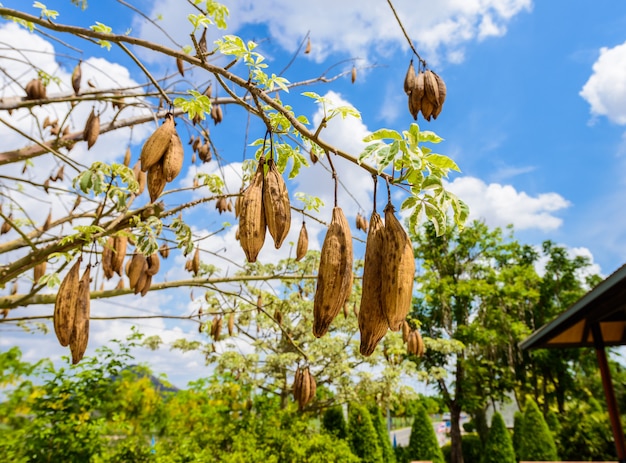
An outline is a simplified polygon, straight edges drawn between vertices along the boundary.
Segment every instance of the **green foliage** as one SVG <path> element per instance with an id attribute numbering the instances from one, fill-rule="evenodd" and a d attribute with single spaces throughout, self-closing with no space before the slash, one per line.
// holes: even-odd
<path id="1" fill-rule="evenodd" d="M 378 442 L 382 452 L 382 463 L 395 463 L 396 461 L 395 456 L 387 426 L 380 407 L 374 403 L 369 408 L 370 415 L 375 429 L 378 436 Z"/>
<path id="2" fill-rule="evenodd" d="M 480 463 L 515 463 L 516 461 L 511 436 L 507 428 L 501 415 L 496 412 L 493 416 L 487 439 L 485 443 L 484 449 Z"/>
<path id="3" fill-rule="evenodd" d="M 323 428 L 332 435 L 340 439 L 346 439 L 347 435 L 347 429 L 342 407 L 338 405 L 329 408 L 323 413 L 322 424 Z"/>
<path id="4" fill-rule="evenodd" d="M 363 463 L 380 463 L 382 460 L 382 451 L 378 443 L 378 437 L 367 408 L 357 403 L 351 403 L 349 407 L 348 430 L 348 440 L 353 453 L 359 457 Z"/>
<path id="5" fill-rule="evenodd" d="M 482 443 L 478 435 L 474 434 L 466 434 L 462 436 L 461 444 L 464 463 L 480 463 L 482 455 L 483 449 Z M 445 463 L 451 463 L 451 444 L 448 443 L 441 448 Z"/>
<path id="6" fill-rule="evenodd" d="M 521 429 L 521 435 L 519 439 L 519 456 L 521 460 L 536 461 L 554 461 L 558 460 L 555 442 L 543 416 L 534 400 L 529 399 L 526 404 Z"/>
<path id="7" fill-rule="evenodd" d="M 431 460 L 435 463 L 443 463 L 443 455 L 438 443 L 436 435 L 431 421 L 424 408 L 420 404 L 417 408 L 416 414 L 413 422 L 409 444 L 406 450 L 406 456 L 411 460 Z"/>
<path id="8" fill-rule="evenodd" d="M 513 431 L 512 442 L 515 454 L 516 460 L 520 462 L 520 449 L 522 433 L 523 413 L 520 411 L 515 411 L 514 416 Z"/>

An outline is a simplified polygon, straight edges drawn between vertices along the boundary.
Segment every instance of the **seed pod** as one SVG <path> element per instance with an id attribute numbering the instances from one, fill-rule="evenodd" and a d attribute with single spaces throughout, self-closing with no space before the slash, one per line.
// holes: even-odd
<path id="1" fill-rule="evenodd" d="M 147 173 L 147 184 L 148 190 L 150 197 L 150 202 L 155 202 L 161 194 L 165 188 L 166 182 L 165 176 L 163 170 L 163 162 L 158 162 L 150 167 Z"/>
<path id="2" fill-rule="evenodd" d="M 298 366 L 294 375 L 294 382 L 292 388 L 293 396 L 294 394 L 294 399 L 299 403 L 300 399 L 302 387 L 303 371 Z"/>
<path id="3" fill-rule="evenodd" d="M 219 341 L 221 337 L 222 321 L 222 316 L 218 316 L 214 318 L 212 322 L 211 335 L 215 342 Z"/>
<path id="4" fill-rule="evenodd" d="M 425 345 L 421 335 L 419 331 L 417 330 L 415 331 L 416 337 L 416 346 L 417 344 L 415 355 L 419 357 L 423 356 L 425 352 Z"/>
<path id="5" fill-rule="evenodd" d="M 435 110 L 435 106 L 424 96 L 422 99 L 421 104 L 421 111 L 424 118 L 428 121 L 430 121 L 434 110 Z"/>
<path id="6" fill-rule="evenodd" d="M 82 74 L 80 64 L 81 66 L 81 62 L 79 61 L 74 69 L 71 77 L 71 81 L 72 87 L 76 95 L 78 95 L 79 94 L 81 82 Z"/>
<path id="7" fill-rule="evenodd" d="M 153 276 L 146 273 L 146 275 L 147 275 L 139 292 L 141 295 L 141 297 L 143 297 L 147 294 L 151 287 L 152 277 Z"/>
<path id="8" fill-rule="evenodd" d="M 198 276 L 200 269 L 200 255 L 199 248 L 197 247 L 194 254 L 192 261 L 191 268 L 194 275 L 194 276 Z"/>
<path id="9" fill-rule="evenodd" d="M 351 72 L 351 83 L 354 84 L 356 80 L 357 76 L 357 71 L 355 66 L 353 66 Z"/>
<path id="10" fill-rule="evenodd" d="M 118 235 L 114 237 L 113 254 L 111 258 L 111 265 L 114 271 L 120 276 L 122 276 L 122 271 L 127 248 L 128 238 L 122 235 Z"/>
<path id="11" fill-rule="evenodd" d="M 112 278 L 115 273 L 112 263 L 113 256 L 114 252 L 114 241 L 115 241 L 113 237 L 109 237 L 106 243 L 103 248 L 101 258 L 101 263 L 103 271 L 104 276 L 107 280 Z"/>
<path id="12" fill-rule="evenodd" d="M 373 212 L 370 220 L 371 226 L 367 237 L 362 284 L 362 293 L 358 318 L 360 333 L 360 351 L 362 355 L 367 356 L 371 355 L 380 341 L 387 332 L 388 324 L 382 303 L 382 281 L 380 273 L 383 262 L 383 248 L 384 226 L 379 213 Z"/>
<path id="13" fill-rule="evenodd" d="M 229 336 L 233 336 L 234 332 L 235 315 L 233 311 L 229 315 L 228 322 L 227 324 Z"/>
<path id="14" fill-rule="evenodd" d="M 45 231 L 49 230 L 51 226 L 52 220 L 51 211 L 50 211 L 42 227 L 42 230 Z"/>
<path id="15" fill-rule="evenodd" d="M 279 309 L 276 309 L 274 313 L 274 318 L 279 325 L 282 325 L 283 318 L 282 313 Z"/>
<path id="16" fill-rule="evenodd" d="M 180 74 L 184 77 L 184 64 L 182 59 L 180 58 L 176 58 L 176 62 L 177 68 Z"/>
<path id="17" fill-rule="evenodd" d="M 26 94 L 26 99 L 31 100 L 46 99 L 46 88 L 41 80 L 42 79 L 33 79 L 29 81 L 25 88 Z"/>
<path id="18" fill-rule="evenodd" d="M 63 181 L 64 179 L 64 165 L 62 165 L 57 171 L 57 172 L 54 177 L 54 181 Z"/>
<path id="19" fill-rule="evenodd" d="M 212 156 L 209 143 L 208 144 L 208 141 L 198 147 L 198 155 L 200 159 L 204 163 L 211 161 L 212 157 Z"/>
<path id="20" fill-rule="evenodd" d="M 117 285 L 115 289 L 117 290 L 121 290 L 125 287 L 123 278 L 120 278 Z"/>
<path id="21" fill-rule="evenodd" d="M 341 309 L 350 294 L 352 286 L 352 267 L 353 261 L 352 240 L 349 225 L 341 208 L 334 207 L 331 222 L 322 246 L 316 291 L 314 299 L 314 317 L 313 334 L 319 338 L 327 332 L 332 321 Z"/>
<path id="22" fill-rule="evenodd" d="M 145 256 L 141 253 L 135 252 L 132 257 L 129 265 L 127 270 L 127 274 L 129 279 L 129 284 L 131 289 L 136 290 L 141 277 L 145 274 L 147 267 L 147 260 Z"/>
<path id="23" fill-rule="evenodd" d="M 306 227 L 305 222 L 303 221 L 298 240 L 296 250 L 296 261 L 300 261 L 306 254 L 308 250 L 308 233 Z"/>
<path id="24" fill-rule="evenodd" d="M 216 203 L 215 207 L 221 215 L 224 212 L 228 210 L 228 204 L 226 199 L 224 196 L 220 196 L 216 201 Z"/>
<path id="25" fill-rule="evenodd" d="M 78 300 L 79 292 L 79 272 L 82 259 L 80 256 L 62 281 L 56 297 L 53 317 L 53 321 L 55 333 L 61 345 L 65 347 L 70 343 L 70 337 L 72 333 Z"/>
<path id="26" fill-rule="evenodd" d="M 263 200 L 263 182 L 264 158 L 261 157 L 258 164 L 257 170 L 250 185 L 246 188 L 242 195 L 242 200 L 239 221 L 239 227 L 240 233 L 239 240 L 248 261 L 252 263 L 256 261 L 258 254 L 264 243 L 266 231 L 266 224 Z"/>
<path id="27" fill-rule="evenodd" d="M 148 264 L 146 272 L 149 276 L 152 276 L 157 274 L 160 268 L 160 261 L 159 256 L 157 252 L 154 253 L 147 257 L 147 264 Z"/>
<path id="28" fill-rule="evenodd" d="M 133 288 L 133 292 L 134 294 L 138 294 L 142 292 L 148 280 L 149 276 L 146 272 L 147 268 L 147 262 L 143 270 L 139 276 L 138 280 Z"/>
<path id="29" fill-rule="evenodd" d="M 182 169 L 184 157 L 184 149 L 180 138 L 175 130 L 172 133 L 169 146 L 163 158 L 163 169 L 166 182 L 171 182 L 176 178 Z"/>
<path id="30" fill-rule="evenodd" d="M 152 135 L 147 139 L 142 148 L 140 156 L 141 170 L 145 172 L 149 170 L 154 165 L 158 164 L 167 151 L 171 141 L 172 135 L 175 131 L 174 121 L 172 115 L 167 115 L 162 125 L 158 127 Z"/>
<path id="31" fill-rule="evenodd" d="M 11 225 L 10 223 L 12 220 L 12 213 L 8 215 L 8 220 L 3 221 L 2 225 L 0 227 L 0 235 L 8 233 L 11 229 Z"/>
<path id="32" fill-rule="evenodd" d="M 415 79 L 413 88 L 409 96 L 409 108 L 414 119 L 416 120 L 419 112 L 421 111 L 422 102 L 424 98 L 424 72 L 419 72 Z"/>
<path id="33" fill-rule="evenodd" d="M 407 342 L 407 353 L 414 355 L 416 355 L 417 349 L 417 341 L 416 332 L 412 330 L 409 334 Z"/>
<path id="34" fill-rule="evenodd" d="M 87 143 L 89 149 L 94 145 L 99 135 L 100 129 L 100 119 L 99 114 L 95 114 L 93 107 L 92 110 L 87 120 L 83 134 L 83 138 Z"/>
<path id="35" fill-rule="evenodd" d="M 259 294 L 257 298 L 257 303 L 256 305 L 258 314 L 259 312 L 260 314 L 263 308 L 263 299 L 262 294 Z"/>
<path id="36" fill-rule="evenodd" d="M 317 387 L 316 381 L 313 375 L 309 372 L 309 394 L 308 398 L 306 402 L 308 403 L 315 398 Z"/>
<path id="37" fill-rule="evenodd" d="M 36 285 L 45 273 L 47 265 L 47 261 L 44 261 L 39 264 L 36 265 L 33 270 L 34 270 L 34 278 L 33 276 L 34 284 Z"/>
<path id="38" fill-rule="evenodd" d="M 90 265 L 88 265 L 79 283 L 78 295 L 77 300 L 75 317 L 69 343 L 72 357 L 72 363 L 77 364 L 83 357 L 87 347 L 89 335 L 90 307 Z"/>
<path id="39" fill-rule="evenodd" d="M 127 147 L 125 153 L 123 164 L 128 167 L 130 165 L 131 157 L 131 152 L 130 147 Z"/>
<path id="40" fill-rule="evenodd" d="M 413 60 L 411 60 L 409 67 L 405 76 L 404 83 L 404 90 L 407 95 L 410 95 L 415 85 L 415 81 L 416 77 L 415 69 L 413 65 Z"/>
<path id="41" fill-rule="evenodd" d="M 298 404 L 299 402 L 299 409 L 303 410 L 306 404 L 308 403 L 310 395 L 310 385 L 311 387 L 309 368 L 305 367 L 302 374 L 302 380 L 299 397 Z"/>
<path id="42" fill-rule="evenodd" d="M 216 125 L 222 122 L 223 118 L 223 112 L 221 106 L 218 104 L 213 104 L 212 106 L 210 115 L 213 120 L 215 125 Z"/>
<path id="43" fill-rule="evenodd" d="M 310 158 L 312 163 L 315 164 L 319 161 L 319 159 L 317 155 L 312 151 L 309 151 Z"/>
<path id="44" fill-rule="evenodd" d="M 438 75 L 436 73 L 432 72 L 436 80 L 438 89 L 439 99 L 439 104 L 433 112 L 432 115 L 435 120 L 441 112 L 447 93 L 447 89 L 445 83 L 442 78 Z"/>
<path id="45" fill-rule="evenodd" d="M 170 251 L 168 246 L 164 243 L 163 243 L 159 249 L 159 253 L 163 259 L 167 259 Z"/>
<path id="46" fill-rule="evenodd" d="M 235 216 L 237 219 L 240 215 L 241 207 L 243 196 L 242 194 L 243 190 L 241 190 L 240 193 L 235 200 L 235 207 L 234 205 L 235 212 Z"/>
<path id="47" fill-rule="evenodd" d="M 270 158 L 268 162 L 269 168 L 263 184 L 263 205 L 267 228 L 274 240 L 275 248 L 279 249 L 287 235 L 289 231 L 291 223 L 291 211 L 288 192 L 283 178 L 277 169 L 274 160 Z"/>
<path id="48" fill-rule="evenodd" d="M 439 89 L 436 77 L 432 71 L 426 70 L 424 73 L 424 95 L 427 99 L 436 109 L 440 104 L 439 93 Z"/>
<path id="49" fill-rule="evenodd" d="M 311 42 L 310 38 L 308 38 L 304 53 L 307 54 L 309 54 L 311 51 Z"/>
<path id="50" fill-rule="evenodd" d="M 383 242 L 382 287 L 382 302 L 390 329 L 396 331 L 400 329 L 411 307 L 415 269 L 415 261 L 411 242 L 406 232 L 395 216 L 393 205 L 389 202 L 385 208 L 385 224 Z"/>
<path id="51" fill-rule="evenodd" d="M 145 172 L 141 171 L 140 166 L 140 161 L 139 161 L 134 165 L 133 170 L 133 172 L 135 179 L 138 183 L 138 188 L 137 195 L 141 195 L 143 192 L 145 188 L 147 181 L 147 177 Z"/>
<path id="52" fill-rule="evenodd" d="M 407 321 L 405 320 L 402 324 L 402 338 L 405 343 L 408 341 L 408 338 L 411 331 L 410 327 Z"/>

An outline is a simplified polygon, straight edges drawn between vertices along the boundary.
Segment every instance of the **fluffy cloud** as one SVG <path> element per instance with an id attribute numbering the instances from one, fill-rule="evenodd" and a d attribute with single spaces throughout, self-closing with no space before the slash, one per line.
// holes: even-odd
<path id="1" fill-rule="evenodd" d="M 613 48 L 600 48 L 600 55 L 592 67 L 593 73 L 583 87 L 580 94 L 590 105 L 592 114 L 598 116 L 605 116 L 613 122 L 622 125 L 626 125 L 626 42 Z"/>
<path id="2" fill-rule="evenodd" d="M 461 177 L 449 184 L 449 189 L 469 204 L 470 210 L 470 220 L 483 218 L 490 227 L 504 227 L 512 223 L 516 230 L 537 229 L 544 231 L 555 230 L 561 226 L 562 220 L 552 214 L 569 206 L 569 202 L 557 193 L 545 193 L 532 197 L 524 192 L 518 192 L 512 185 L 503 185 L 496 183 L 487 184 L 481 180 L 473 177 Z"/>
<path id="3" fill-rule="evenodd" d="M 286 51 L 295 51 L 305 35 L 310 30 L 313 45 L 311 55 L 315 59 L 322 62 L 331 53 L 341 53 L 363 57 L 369 56 L 371 47 L 383 56 L 390 47 L 409 47 L 387 3 L 376 0 L 365 0 L 358 3 L 329 0 L 320 0 L 316 2 L 296 2 L 289 0 L 254 0 L 237 1 L 227 0 L 223 2 L 231 9 L 230 30 L 234 31 L 248 24 L 265 24 L 273 41 L 278 42 Z M 423 0 L 395 0 L 394 6 L 409 35 L 416 43 L 417 47 L 433 60 L 441 50 L 455 63 L 462 59 L 464 43 L 504 34 L 508 23 L 515 15 L 531 9 L 533 0 L 445 0 L 434 2 Z M 161 24 L 182 43 L 187 43 L 188 27 L 180 27 L 187 23 L 186 16 L 193 10 L 182 8 L 178 0 L 162 0 L 156 2 L 150 16 L 162 15 Z M 140 22 L 134 26 L 140 29 L 143 37 L 163 41 L 163 35 L 155 27 Z"/>

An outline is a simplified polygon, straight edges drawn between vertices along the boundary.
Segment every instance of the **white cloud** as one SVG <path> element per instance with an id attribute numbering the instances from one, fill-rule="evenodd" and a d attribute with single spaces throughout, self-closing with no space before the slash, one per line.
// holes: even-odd
<path id="1" fill-rule="evenodd" d="M 363 58 L 370 56 L 370 48 L 385 56 L 394 46 L 408 49 L 408 45 L 387 3 L 376 0 L 365 0 L 358 3 L 329 0 L 320 0 L 316 2 L 295 2 L 291 0 L 256 0 L 236 1 L 228 0 L 223 2 L 230 8 L 231 16 L 228 22 L 232 32 L 247 24 L 265 24 L 273 40 L 287 51 L 294 52 L 306 34 L 310 31 L 312 46 L 311 57 L 320 62 L 332 53 L 340 53 Z M 445 0 L 434 2 L 423 0 L 395 0 L 394 6 L 409 35 L 416 43 L 418 50 L 431 60 L 438 60 L 437 54 L 443 50 L 457 63 L 462 55 L 464 43 L 504 34 L 508 23 L 516 14 L 532 9 L 532 0 Z M 151 16 L 163 15 L 162 25 L 181 42 L 187 42 L 189 31 L 187 16 L 192 8 L 181 7 L 179 0 L 162 0 L 155 3 Z M 152 26 L 139 23 L 134 28 L 139 28 L 143 37 L 165 41 L 162 33 Z M 210 33 L 215 34 L 215 28 L 211 28 Z"/>
<path id="2" fill-rule="evenodd" d="M 557 193 L 544 193 L 531 198 L 527 193 L 518 191 L 512 186 L 495 183 L 487 184 L 481 180 L 473 177 L 462 177 L 456 179 L 448 185 L 449 189 L 467 203 L 470 208 L 470 220 L 483 218 L 490 227 L 504 227 L 512 223 L 516 230 L 537 229 L 544 231 L 555 230 L 561 226 L 563 220 L 552 214 L 569 206 L 569 202 Z"/>
<path id="3" fill-rule="evenodd" d="M 626 42 L 612 48 L 604 47 L 600 49 L 600 55 L 592 67 L 593 72 L 579 94 L 590 104 L 592 115 L 605 116 L 613 122 L 622 125 L 626 125 Z"/>

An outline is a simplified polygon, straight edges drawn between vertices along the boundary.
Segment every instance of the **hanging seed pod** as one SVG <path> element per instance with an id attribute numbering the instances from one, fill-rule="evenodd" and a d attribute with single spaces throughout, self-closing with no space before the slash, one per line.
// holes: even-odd
<path id="1" fill-rule="evenodd" d="M 383 242 L 382 287 L 382 302 L 390 329 L 396 331 L 400 329 L 411 307 L 414 280 L 415 276 L 415 261 L 411 242 L 406 232 L 394 214 L 395 210 L 390 201 L 385 208 L 385 224 Z"/>
<path id="2" fill-rule="evenodd" d="M 198 275 L 200 271 L 200 254 L 199 249 L 197 246 L 194 255 L 192 259 L 192 263 L 191 268 L 194 275 L 194 276 L 198 276 Z"/>
<path id="3" fill-rule="evenodd" d="M 211 98 L 212 96 L 212 83 L 209 83 L 203 94 L 208 97 Z"/>
<path id="4" fill-rule="evenodd" d="M 113 254 L 111 258 L 111 265 L 114 272 L 121 276 L 127 249 L 128 239 L 126 236 L 118 235 L 114 237 L 113 251 L 114 250 Z"/>
<path id="5" fill-rule="evenodd" d="M 276 309 L 274 313 L 274 318 L 278 325 L 282 325 L 283 318 L 282 313 L 279 309 Z"/>
<path id="6" fill-rule="evenodd" d="M 311 150 L 310 152 L 309 150 L 310 159 L 313 164 L 316 164 L 319 160 L 318 156 Z"/>
<path id="7" fill-rule="evenodd" d="M 421 110 L 422 104 L 424 97 L 424 73 L 420 71 L 417 75 L 415 79 L 414 86 L 409 97 L 409 108 L 414 119 L 416 120 L 418 114 Z"/>
<path id="8" fill-rule="evenodd" d="M 311 51 L 311 42 L 310 38 L 308 38 L 304 53 L 307 54 L 309 54 Z"/>
<path id="9" fill-rule="evenodd" d="M 158 127 L 152 135 L 147 139 L 142 148 L 140 156 L 141 170 L 145 172 L 149 170 L 152 166 L 157 165 L 167 151 L 171 142 L 173 133 L 175 133 L 175 129 L 174 120 L 172 116 L 168 114 L 165 119 L 162 125 Z"/>
<path id="10" fill-rule="evenodd" d="M 181 75 L 182 76 L 184 77 L 184 63 L 182 59 L 180 58 L 176 58 L 176 63 L 178 71 Z"/>
<path id="11" fill-rule="evenodd" d="M 149 276 L 153 276 L 157 274 L 160 268 L 160 261 L 159 256 L 157 252 L 154 253 L 147 257 L 147 262 L 148 266 L 147 267 L 146 272 Z"/>
<path id="12" fill-rule="evenodd" d="M 164 243 L 163 243 L 159 249 L 159 253 L 163 259 L 167 259 L 170 251 L 168 246 Z"/>
<path id="13" fill-rule="evenodd" d="M 192 259 L 187 259 L 185 263 L 185 267 L 184 267 L 186 271 L 191 272 L 193 271 L 193 266 Z"/>
<path id="14" fill-rule="evenodd" d="M 308 250 L 308 233 L 306 227 L 305 222 L 303 221 L 298 240 L 296 250 L 296 261 L 300 261 L 306 254 Z"/>
<path id="15" fill-rule="evenodd" d="M 212 157 L 212 156 L 209 143 L 207 141 L 198 148 L 198 155 L 201 161 L 204 163 L 211 161 Z"/>
<path id="16" fill-rule="evenodd" d="M 120 278 L 117 285 L 115 289 L 117 290 L 121 290 L 125 287 L 123 278 Z"/>
<path id="17" fill-rule="evenodd" d="M 222 122 L 223 118 L 223 113 L 220 105 L 218 104 L 213 104 L 212 106 L 210 115 L 213 120 L 215 125 L 216 125 Z"/>
<path id="18" fill-rule="evenodd" d="M 94 109 L 93 109 L 88 117 L 83 134 L 83 138 L 87 143 L 89 149 L 94 145 L 99 135 L 100 129 L 100 119 L 99 114 L 95 114 Z"/>
<path id="19" fill-rule="evenodd" d="M 257 170 L 250 184 L 243 193 L 239 221 L 239 227 L 240 233 L 239 240 L 248 261 L 252 263 L 256 261 L 259 252 L 264 244 L 266 229 L 266 224 L 263 200 L 263 175 L 265 159 L 261 157 L 258 164 Z"/>
<path id="20" fill-rule="evenodd" d="M 410 327 L 407 321 L 405 320 L 402 324 L 402 338 L 404 343 L 406 343 L 408 340 L 409 335 L 411 331 Z"/>
<path id="21" fill-rule="evenodd" d="M 196 156 L 196 152 L 192 152 L 191 160 L 191 164 L 195 164 L 196 162 L 197 157 Z"/>
<path id="22" fill-rule="evenodd" d="M 46 116 L 43 122 L 42 127 L 44 129 L 52 125 L 50 121 L 49 116 Z"/>
<path id="23" fill-rule="evenodd" d="M 130 165 L 131 157 L 131 152 L 130 147 L 127 147 L 125 153 L 123 164 L 128 167 Z"/>
<path id="24" fill-rule="evenodd" d="M 26 100 L 37 100 L 46 98 L 46 88 L 43 83 L 42 80 L 37 78 L 38 79 L 33 79 L 29 81 L 25 88 L 26 94 Z"/>
<path id="25" fill-rule="evenodd" d="M 279 249 L 287 235 L 289 231 L 291 223 L 291 211 L 288 192 L 283 178 L 277 169 L 274 160 L 270 158 L 268 162 L 269 167 L 263 185 L 263 205 L 267 228 L 274 240 L 275 248 Z"/>
<path id="26" fill-rule="evenodd" d="M 64 179 L 64 165 L 62 165 L 57 171 L 56 175 L 54 177 L 54 181 L 63 181 Z"/>
<path id="27" fill-rule="evenodd" d="M 258 314 L 259 313 L 261 313 L 263 308 L 263 298 L 261 294 L 259 294 L 257 298 L 257 303 L 256 305 Z"/>
<path id="28" fill-rule="evenodd" d="M 115 272 L 112 264 L 112 260 L 114 252 L 114 237 L 109 237 L 106 243 L 103 248 L 101 256 L 101 263 L 103 271 L 104 276 L 107 280 L 112 278 L 114 276 Z"/>
<path id="29" fill-rule="evenodd" d="M 136 295 L 142 288 L 141 286 L 138 290 L 138 284 L 142 276 L 144 276 L 147 269 L 147 261 L 145 256 L 141 253 L 135 252 L 132 257 L 129 264 L 127 271 L 127 275 L 129 279 L 130 288 L 134 290 Z"/>
<path id="30" fill-rule="evenodd" d="M 299 403 L 301 394 L 302 387 L 303 371 L 298 366 L 294 375 L 294 382 L 292 387 L 292 391 L 294 396 L 294 400 Z"/>
<path id="31" fill-rule="evenodd" d="M 432 74 L 435 78 L 437 83 L 439 99 L 439 104 L 433 112 L 432 116 L 435 120 L 441 112 L 447 93 L 447 89 L 445 83 L 442 78 L 438 75 L 432 71 Z"/>
<path id="32" fill-rule="evenodd" d="M 149 276 L 146 272 L 147 268 L 147 262 L 144 268 L 144 269 L 139 276 L 139 277 L 134 287 L 133 286 L 133 291 L 135 295 L 141 293 L 143 290 L 148 280 Z"/>
<path id="33" fill-rule="evenodd" d="M 146 277 L 142 286 L 140 292 L 141 297 L 143 297 L 147 294 L 151 287 L 152 279 L 152 275 L 148 275 L 146 272 Z"/>
<path id="34" fill-rule="evenodd" d="M 235 213 L 235 217 L 237 218 L 240 216 L 241 206 L 243 198 L 243 190 L 240 190 L 240 193 L 235 200 L 235 207 L 234 205 Z"/>
<path id="35" fill-rule="evenodd" d="M 439 89 L 436 77 L 432 71 L 426 70 L 424 73 L 424 95 L 427 99 L 434 107 L 438 107 L 440 103 L 439 98 Z"/>
<path id="36" fill-rule="evenodd" d="M 219 341 L 221 337 L 222 323 L 222 316 L 218 316 L 214 318 L 212 322 L 211 335 L 215 342 Z"/>
<path id="37" fill-rule="evenodd" d="M 417 330 L 413 333 L 415 333 L 416 341 L 416 348 L 415 355 L 422 358 L 425 352 L 425 345 L 421 335 L 419 331 Z"/>
<path id="38" fill-rule="evenodd" d="M 226 212 L 228 208 L 228 204 L 225 197 L 224 196 L 220 196 L 216 201 L 216 203 L 215 207 L 221 215 L 225 210 Z"/>
<path id="39" fill-rule="evenodd" d="M 371 226 L 367 237 L 362 284 L 362 294 L 358 318 L 360 333 L 360 351 L 362 355 L 367 356 L 371 355 L 380 341 L 386 333 L 388 328 L 388 323 L 382 303 L 382 281 L 380 273 L 383 262 L 383 247 L 384 225 L 379 214 L 373 212 L 370 220 Z"/>
<path id="40" fill-rule="evenodd" d="M 150 197 L 150 202 L 155 202 L 164 190 L 166 184 L 166 180 L 165 175 L 163 171 L 163 164 L 160 162 L 151 166 L 147 173 L 147 184 L 148 190 Z"/>
<path id="41" fill-rule="evenodd" d="M 88 344 L 89 332 L 90 310 L 90 265 L 88 265 L 79 283 L 78 295 L 77 300 L 75 317 L 69 343 L 72 357 L 72 364 L 77 364 L 83 357 Z"/>
<path id="42" fill-rule="evenodd" d="M 229 336 L 233 336 L 234 332 L 235 315 L 233 311 L 229 315 L 228 322 L 227 324 Z"/>
<path id="43" fill-rule="evenodd" d="M 405 76 L 404 83 L 404 90 L 407 95 L 410 95 L 415 85 L 416 76 L 415 69 L 413 65 L 413 61 L 411 59 L 409 67 Z"/>
<path id="44" fill-rule="evenodd" d="M 8 220 L 3 221 L 2 225 L 0 227 L 0 235 L 8 233 L 11 229 L 11 224 L 9 223 L 13 220 L 12 213 L 8 216 Z"/>
<path id="45" fill-rule="evenodd" d="M 82 76 L 81 67 L 81 62 L 79 61 L 74 69 L 72 73 L 71 80 L 72 87 L 74 91 L 75 94 L 78 95 L 80 90 L 81 80 Z"/>
<path id="46" fill-rule="evenodd" d="M 314 299 L 314 317 L 313 334 L 319 338 L 327 332 L 332 321 L 341 309 L 351 292 L 353 276 L 352 271 L 353 258 L 352 241 L 349 225 L 341 208 L 334 207 L 331 222 L 322 246 L 316 291 Z"/>
<path id="47" fill-rule="evenodd" d="M 74 323 L 79 294 L 79 272 L 82 259 L 80 256 L 64 278 L 59 288 L 55 302 L 53 317 L 53 323 L 56 336 L 62 346 L 69 345 Z"/>
<path id="48" fill-rule="evenodd" d="M 299 405 L 299 409 L 302 411 L 307 402 L 310 395 L 310 391 L 309 368 L 305 367 L 302 374 L 302 380 L 300 388 L 300 396 L 298 401 Z"/>
<path id="49" fill-rule="evenodd" d="M 169 146 L 163 158 L 163 169 L 166 182 L 171 182 L 176 178 L 182 169 L 184 157 L 184 149 L 180 138 L 175 130 L 172 133 Z"/>
<path id="50" fill-rule="evenodd" d="M 351 83 L 354 84 L 356 80 L 357 76 L 357 70 L 355 66 L 353 66 L 351 72 Z"/>
<path id="51" fill-rule="evenodd" d="M 47 265 L 47 261 L 44 261 L 39 264 L 35 265 L 33 271 L 34 275 L 33 276 L 33 281 L 34 285 L 38 284 L 38 283 L 41 278 L 41 277 L 45 275 Z"/>
<path id="52" fill-rule="evenodd" d="M 208 53 L 207 42 L 206 36 L 207 32 L 207 28 L 205 28 L 198 43 L 198 47 L 201 54 L 204 55 Z"/>
<path id="53" fill-rule="evenodd" d="M 42 229 L 44 232 L 50 229 L 52 221 L 51 211 L 50 211 L 42 227 Z"/>

